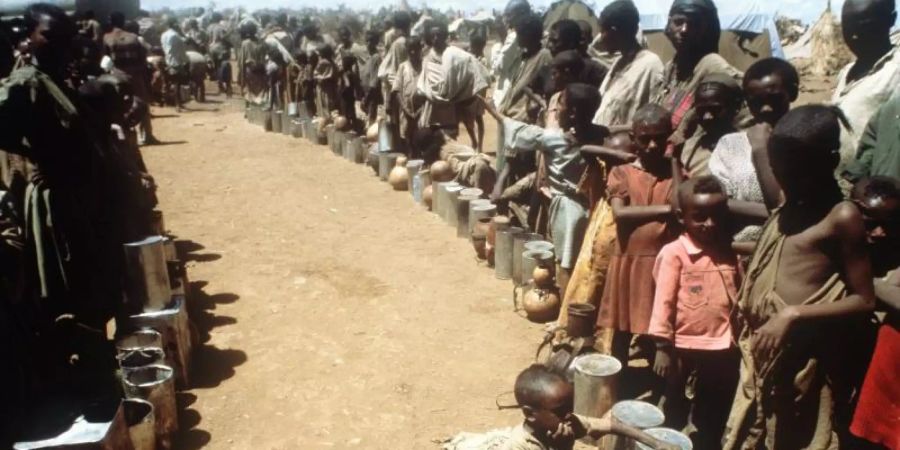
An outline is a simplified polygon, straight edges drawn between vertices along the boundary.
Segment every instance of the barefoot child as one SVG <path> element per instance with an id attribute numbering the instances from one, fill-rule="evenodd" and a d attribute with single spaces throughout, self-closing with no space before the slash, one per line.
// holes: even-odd
<path id="1" fill-rule="evenodd" d="M 687 231 L 675 241 L 665 246 L 657 258 L 654 273 L 656 288 L 649 333 L 658 340 L 654 371 L 667 381 L 665 412 L 667 425 L 678 430 L 686 426 L 689 413 L 697 431 L 693 439 L 695 450 L 718 449 L 737 382 L 739 355 L 732 346 L 732 331 L 729 318 L 740 281 L 736 255 L 732 252 L 729 222 L 728 198 L 722 186 L 711 175 L 686 181 L 678 189 L 681 221 Z M 686 389 L 695 393 L 690 401 L 685 394 Z"/>
<path id="2" fill-rule="evenodd" d="M 621 424 L 611 419 L 609 415 L 603 418 L 590 418 L 573 415 L 574 395 L 574 388 L 563 376 L 542 365 L 535 364 L 521 372 L 516 379 L 514 393 L 517 404 L 512 406 L 501 406 L 501 409 L 521 409 L 525 418 L 523 423 L 515 428 L 495 431 L 485 434 L 462 433 L 443 445 L 443 450 L 569 450 L 573 448 L 575 439 L 588 435 L 595 439 L 610 434 L 616 434 L 636 440 L 657 449 L 671 449 L 670 445 L 663 443 L 640 431 Z"/>
<path id="3" fill-rule="evenodd" d="M 627 360 L 632 334 L 647 334 L 654 301 L 653 270 L 656 257 L 664 245 L 678 237 L 677 224 L 673 219 L 670 203 L 673 188 L 672 165 L 665 155 L 667 140 L 672 131 L 670 113 L 658 105 L 647 105 L 636 112 L 633 124 L 633 136 L 638 162 L 613 168 L 609 174 L 608 193 L 612 210 L 617 226 L 617 245 L 612 255 L 600 307 L 599 326 L 616 330 L 611 353 L 624 364 Z"/>
<path id="4" fill-rule="evenodd" d="M 767 149 L 773 172 L 784 193 L 785 201 L 764 227 L 737 302 L 737 319 L 740 326 L 739 345 L 742 355 L 740 383 L 728 422 L 724 449 L 837 449 L 836 393 L 847 387 L 835 382 L 831 369 L 847 363 L 841 348 L 846 336 L 841 337 L 841 325 L 872 310 L 874 305 L 873 285 L 862 214 L 855 204 L 844 201 L 833 174 L 840 160 L 840 112 L 828 106 L 811 105 L 797 108 L 784 116 L 775 127 Z"/>

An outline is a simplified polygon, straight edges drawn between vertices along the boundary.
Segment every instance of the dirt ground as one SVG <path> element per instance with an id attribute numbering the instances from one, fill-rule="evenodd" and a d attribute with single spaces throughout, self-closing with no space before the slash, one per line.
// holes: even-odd
<path id="1" fill-rule="evenodd" d="M 463 431 L 480 431 L 518 423 L 520 412 L 498 412 L 494 402 L 498 395 L 511 390 L 516 374 L 530 363 L 542 335 L 541 329 L 513 313 L 511 282 L 495 280 L 492 271 L 476 264 L 471 246 L 434 215 L 415 205 L 408 193 L 394 192 L 368 169 L 333 156 L 327 148 L 281 135 L 268 134 L 243 120 L 241 107 L 213 95 L 209 104 L 189 106 L 196 110 L 177 115 L 169 109 L 156 109 L 155 134 L 169 145 L 143 148 L 144 157 L 159 185 L 159 195 L 167 226 L 187 256 L 196 321 L 203 343 L 196 353 L 194 388 L 180 395 L 182 432 L 176 441 L 178 449 L 286 449 L 343 448 L 400 449 L 437 448 L 433 441 Z"/>

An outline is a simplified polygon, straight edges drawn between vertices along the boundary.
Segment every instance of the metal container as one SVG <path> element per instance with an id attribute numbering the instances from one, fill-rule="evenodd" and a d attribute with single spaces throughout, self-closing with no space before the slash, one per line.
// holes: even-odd
<path id="1" fill-rule="evenodd" d="M 378 151 L 383 152 L 391 152 L 393 149 L 392 142 L 392 138 L 388 124 L 384 120 L 380 120 L 378 127 Z"/>
<path id="2" fill-rule="evenodd" d="M 652 429 L 643 430 L 648 434 L 657 439 L 666 443 L 675 445 L 683 450 L 693 450 L 693 444 L 690 438 L 684 434 L 675 430 L 667 428 L 652 428 Z M 640 450 L 651 450 L 651 447 L 648 446 L 641 443 L 636 443 L 636 448 Z"/>
<path id="3" fill-rule="evenodd" d="M 495 278 L 503 280 L 507 280 L 512 278 L 513 266 L 513 235 L 519 233 L 523 233 L 524 229 L 517 227 L 509 227 L 505 229 L 497 229 L 496 233 L 495 254 Z"/>
<path id="4" fill-rule="evenodd" d="M 152 222 L 151 226 L 152 232 L 156 235 L 162 236 L 166 234 L 166 228 L 165 224 L 164 215 L 162 211 L 158 210 L 153 210 L 151 214 L 152 214 Z"/>
<path id="5" fill-rule="evenodd" d="M 358 137 L 356 133 L 352 131 L 344 132 L 344 139 L 342 145 L 342 154 L 345 159 L 352 162 L 356 162 L 357 153 L 357 149 L 354 143 Z"/>
<path id="6" fill-rule="evenodd" d="M 574 410 L 576 414 L 592 417 L 603 417 L 612 407 L 615 403 L 616 396 L 617 378 L 622 369 L 622 364 L 614 357 L 597 353 L 588 353 L 576 357 L 572 364 L 574 371 Z M 593 439 L 585 439 L 586 442 L 594 443 Z"/>
<path id="7" fill-rule="evenodd" d="M 303 137 L 303 127 L 302 122 L 297 119 L 290 119 L 290 132 L 291 136 L 298 139 Z"/>
<path id="8" fill-rule="evenodd" d="M 463 195 L 464 190 L 462 190 L 457 198 L 456 205 L 456 213 L 457 237 L 469 239 L 471 236 L 468 226 L 469 222 L 470 201 L 480 200 L 477 196 Z"/>
<path id="9" fill-rule="evenodd" d="M 149 312 L 162 310 L 171 301 L 171 287 L 165 252 L 165 238 L 161 236 L 152 236 L 143 240 L 124 244 L 126 277 L 125 292 L 127 301 L 130 306 L 131 311 Z"/>
<path id="10" fill-rule="evenodd" d="M 485 197 L 484 196 L 484 191 L 478 188 L 465 188 L 464 190 L 460 192 L 460 195 L 473 196 L 479 198 Z"/>
<path id="11" fill-rule="evenodd" d="M 270 118 L 272 125 L 271 131 L 275 133 L 281 134 L 283 131 L 283 118 L 284 114 L 283 111 L 278 110 L 270 111 Z"/>
<path id="12" fill-rule="evenodd" d="M 542 240 L 536 240 L 528 242 L 524 245 L 525 250 L 546 251 L 552 253 L 550 254 L 555 254 L 555 247 L 553 243 L 548 241 Z"/>
<path id="13" fill-rule="evenodd" d="M 471 235 L 473 230 L 478 221 L 478 218 L 474 217 L 474 209 L 479 206 L 485 206 L 492 205 L 491 200 L 483 199 L 478 199 L 476 200 L 470 201 L 469 205 L 468 224 L 468 232 L 471 237 Z"/>
<path id="14" fill-rule="evenodd" d="M 358 136 L 353 142 L 353 148 L 355 152 L 354 158 L 354 162 L 358 164 L 364 164 L 367 162 L 368 154 L 368 144 L 363 136 Z"/>
<path id="15" fill-rule="evenodd" d="M 135 450 L 156 450 L 155 421 L 153 404 L 148 401 L 136 398 L 124 399 L 122 403 L 125 422 L 128 428 L 128 432 L 132 444 Z"/>
<path id="16" fill-rule="evenodd" d="M 118 352 L 121 352 L 151 347 L 152 348 L 163 348 L 163 339 L 161 333 L 152 329 L 140 329 L 121 337 L 116 340 L 115 345 Z"/>
<path id="17" fill-rule="evenodd" d="M 292 125 L 291 117 L 288 111 L 286 110 L 281 113 L 282 127 L 282 134 L 290 136 L 292 130 L 291 123 Z"/>
<path id="18" fill-rule="evenodd" d="M 346 137 L 344 132 L 336 129 L 333 132 L 333 137 L 334 143 L 332 149 L 333 152 L 336 156 L 343 157 L 343 149 L 345 138 Z"/>
<path id="19" fill-rule="evenodd" d="M 158 449 L 172 449 L 172 434 L 178 430 L 178 422 L 173 371 L 170 367 L 159 365 L 143 367 L 132 371 L 128 371 L 123 374 L 123 385 L 126 397 L 142 399 L 148 401 L 153 405 L 155 426 L 155 433 Z"/>
<path id="20" fill-rule="evenodd" d="M 481 219 L 490 219 L 497 215 L 497 206 L 489 203 L 487 204 L 477 203 L 481 201 L 477 200 L 470 203 L 469 222 L 472 226 L 471 230 L 474 230 L 475 224 L 478 224 Z"/>
<path id="21" fill-rule="evenodd" d="M 54 430 L 51 435 L 43 435 L 35 437 L 29 436 L 26 441 L 17 442 L 12 445 L 13 450 L 79 450 L 83 449 L 98 450 L 130 450 L 132 447 L 121 401 L 115 400 L 89 406 L 79 415 L 71 420 L 71 424 L 64 431 Z"/>
<path id="22" fill-rule="evenodd" d="M 543 236 L 539 234 L 526 232 L 524 232 L 513 234 L 512 261 L 512 279 L 515 286 L 523 286 L 523 281 L 522 255 L 525 251 L 524 247 L 525 243 L 538 240 L 542 240 Z"/>
<path id="23" fill-rule="evenodd" d="M 153 365 L 166 365 L 165 353 L 162 348 L 155 348 L 148 347 L 144 348 L 120 352 L 116 357 L 120 367 L 123 372 L 137 369 L 143 367 Z"/>
<path id="24" fill-rule="evenodd" d="M 444 218 L 444 209 L 447 196 L 446 188 L 458 185 L 455 181 L 447 181 L 445 182 L 439 182 L 433 185 L 433 193 L 432 211 L 440 217 Z"/>
<path id="25" fill-rule="evenodd" d="M 616 420 L 625 425 L 637 429 L 642 430 L 661 426 L 665 419 L 664 415 L 661 410 L 654 405 L 645 402 L 633 400 L 627 400 L 616 403 L 612 408 L 611 414 Z M 636 450 L 638 441 L 622 436 L 608 435 L 601 440 L 601 448 L 606 448 L 612 450 Z"/>
<path id="26" fill-rule="evenodd" d="M 445 189 L 446 193 L 444 199 L 447 201 L 443 204 L 444 212 L 443 218 L 447 224 L 457 228 L 457 210 L 458 200 L 460 193 L 464 188 L 461 186 L 457 185 L 455 186 L 449 186 Z"/>
<path id="27" fill-rule="evenodd" d="M 379 168 L 380 164 L 379 159 L 379 153 L 377 150 L 377 145 L 372 145 L 367 148 L 366 153 L 366 164 L 373 170 L 375 175 L 378 176 L 379 174 Z"/>
<path id="28" fill-rule="evenodd" d="M 424 165 L 424 160 L 419 159 L 417 160 L 408 160 L 406 166 L 408 177 L 408 188 L 409 192 L 413 193 L 413 180 L 414 178 L 422 168 Z"/>
<path id="29" fill-rule="evenodd" d="M 273 132 L 273 124 L 272 115 L 271 111 L 261 111 L 262 119 L 262 124 L 264 131 L 269 132 Z"/>
<path id="30" fill-rule="evenodd" d="M 378 170 L 379 178 L 383 181 L 387 181 L 390 172 L 396 164 L 398 158 L 403 154 L 394 152 L 387 153 L 379 152 L 379 165 Z"/>
<path id="31" fill-rule="evenodd" d="M 163 350 L 169 357 L 168 361 L 174 361 L 173 368 L 176 380 L 180 386 L 186 387 L 190 385 L 190 366 L 192 347 L 190 324 L 188 319 L 184 297 L 175 296 L 168 308 L 161 311 L 144 313 L 131 316 L 132 323 L 138 327 L 152 328 L 160 333 L 163 338 Z"/>
<path id="32" fill-rule="evenodd" d="M 324 127 L 325 133 L 327 146 L 329 147 L 334 154 L 335 151 L 335 144 L 336 146 L 335 137 L 335 130 L 333 124 L 329 124 Z"/>
<path id="33" fill-rule="evenodd" d="M 533 273 L 536 267 L 543 261 L 552 260 L 553 258 L 553 253 L 545 250 L 528 250 L 527 248 L 523 251 L 522 258 L 522 285 L 530 284 L 533 279 Z"/>

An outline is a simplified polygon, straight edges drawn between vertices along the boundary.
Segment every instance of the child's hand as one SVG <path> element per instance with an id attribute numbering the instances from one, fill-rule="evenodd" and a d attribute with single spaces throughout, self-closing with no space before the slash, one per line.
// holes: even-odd
<path id="1" fill-rule="evenodd" d="M 653 370 L 659 377 L 667 379 L 674 374 L 671 350 L 666 348 L 659 348 L 656 353 Z"/>
<path id="2" fill-rule="evenodd" d="M 756 333 L 753 337 L 751 343 L 751 350 L 755 358 L 760 359 L 768 359 L 776 351 L 781 348 L 785 336 L 790 329 L 796 317 L 796 312 L 792 307 L 787 307 L 767 321 Z"/>

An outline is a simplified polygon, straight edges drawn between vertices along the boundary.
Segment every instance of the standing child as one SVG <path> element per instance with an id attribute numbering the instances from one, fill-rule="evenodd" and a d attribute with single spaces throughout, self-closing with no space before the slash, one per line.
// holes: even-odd
<path id="1" fill-rule="evenodd" d="M 728 198 L 723 187 L 711 175 L 686 181 L 678 189 L 681 221 L 687 231 L 675 241 L 665 246 L 657 257 L 654 272 L 656 288 L 649 333 L 658 340 L 654 371 L 666 380 L 665 415 L 668 426 L 679 429 L 685 426 L 690 415 L 697 432 L 693 438 L 695 450 L 718 449 L 737 382 L 738 354 L 732 346 L 732 331 L 729 318 L 740 281 L 736 256 L 731 249 Z M 690 401 L 685 394 L 686 390 L 694 393 Z"/>
<path id="2" fill-rule="evenodd" d="M 602 145 L 609 132 L 605 127 L 592 124 L 589 112 L 595 111 L 601 101 L 596 88 L 582 83 L 569 84 L 560 99 L 558 116 L 561 130 L 550 130 L 502 117 L 492 105 L 486 105 L 486 110 L 504 126 L 504 147 L 509 153 L 506 157 L 515 157 L 516 152 L 527 152 L 540 151 L 543 155 L 543 168 L 547 176 L 548 187 L 542 188 L 543 194 L 550 198 L 549 217 L 550 236 L 555 246 L 557 261 L 560 268 L 557 279 L 561 292 L 565 292 L 566 285 L 582 242 L 588 219 L 587 199 L 578 192 L 578 185 L 587 163 L 581 152 L 582 145 Z"/>
<path id="3" fill-rule="evenodd" d="M 841 113 L 832 107 L 811 105 L 797 108 L 784 116 L 775 127 L 767 149 L 773 173 L 784 193 L 785 201 L 765 226 L 748 269 L 746 280 L 738 297 L 739 345 L 742 355 L 740 385 L 729 417 L 724 449 L 826 449 L 838 447 L 836 417 L 837 394 L 847 389 L 834 369 L 846 364 L 844 323 L 873 310 L 874 301 L 871 267 L 866 246 L 866 232 L 861 212 L 855 204 L 845 201 L 834 177 L 840 158 Z"/>
<path id="4" fill-rule="evenodd" d="M 628 358 L 632 334 L 647 334 L 654 301 L 653 273 L 655 260 L 661 249 L 678 236 L 677 225 L 672 215 L 673 209 L 670 204 L 673 189 L 672 166 L 665 154 L 668 139 L 672 132 L 671 114 L 659 105 L 647 105 L 638 110 L 633 121 L 633 136 L 638 162 L 613 168 L 609 174 L 608 193 L 618 235 L 617 245 L 611 259 L 600 307 L 599 326 L 616 330 L 612 345 L 612 354 L 624 364 Z"/>
<path id="5" fill-rule="evenodd" d="M 712 74 L 703 78 L 694 93 L 694 109 L 697 115 L 700 127 L 685 143 L 681 152 L 679 161 L 686 172 L 692 177 L 696 177 L 710 174 L 709 161 L 718 142 L 725 135 L 735 132 L 733 123 L 743 101 L 741 89 L 733 77 L 721 74 Z"/>

